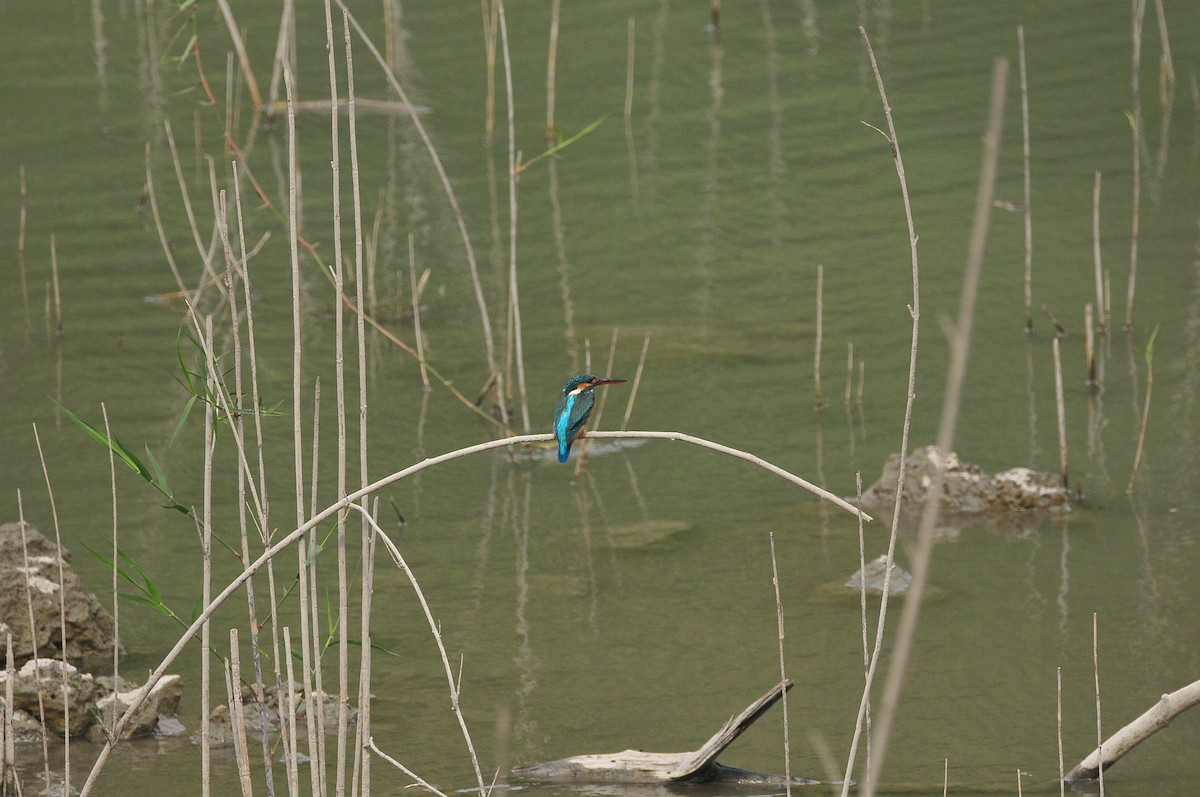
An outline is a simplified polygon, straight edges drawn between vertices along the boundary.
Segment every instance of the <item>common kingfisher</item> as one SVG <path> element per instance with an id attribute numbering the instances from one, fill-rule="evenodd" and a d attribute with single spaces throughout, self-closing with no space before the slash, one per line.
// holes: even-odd
<path id="1" fill-rule="evenodd" d="M 594 388 L 604 385 L 624 383 L 628 380 L 598 377 L 587 373 L 573 376 L 563 389 L 555 411 L 554 420 L 554 432 L 558 445 L 558 459 L 561 464 L 567 462 L 573 442 L 584 433 L 586 425 L 595 403 Z"/>

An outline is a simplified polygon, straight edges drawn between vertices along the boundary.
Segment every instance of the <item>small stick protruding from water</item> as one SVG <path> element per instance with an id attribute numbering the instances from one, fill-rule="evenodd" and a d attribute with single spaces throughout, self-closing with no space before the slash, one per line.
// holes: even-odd
<path id="1" fill-rule="evenodd" d="M 1066 337 L 1068 333 L 1053 313 L 1049 310 L 1047 306 L 1043 304 L 1041 309 L 1047 318 L 1055 328 L 1057 337 L 1061 338 Z"/>
<path id="2" fill-rule="evenodd" d="M 26 185 L 25 168 L 22 163 L 19 167 L 19 195 L 20 205 L 19 209 L 18 242 L 17 251 L 19 255 L 23 255 L 25 249 L 26 227 L 27 212 L 26 205 Z"/>
<path id="3" fill-rule="evenodd" d="M 844 405 L 849 406 L 851 399 L 854 367 L 853 342 L 848 342 L 847 370 L 846 375 L 846 384 L 844 398 Z"/>
<path id="4" fill-rule="evenodd" d="M 1018 40 L 1019 72 L 1021 95 L 1023 142 L 1023 174 L 1024 198 L 1023 205 L 1025 256 L 1024 294 L 1026 314 L 1026 334 L 1033 333 L 1032 306 L 1032 243 L 1031 198 L 1030 147 L 1028 90 L 1023 26 L 1018 26 Z"/>
<path id="5" fill-rule="evenodd" d="M 1142 409 L 1139 431 L 1132 471 L 1125 491 L 1127 495 L 1132 495 L 1135 480 L 1139 469 L 1143 451 L 1153 382 L 1153 346 L 1159 327 L 1156 326 L 1147 342 L 1145 355 L 1147 367 L 1146 388 L 1146 393 Z"/>
<path id="6" fill-rule="evenodd" d="M 631 119 L 633 98 L 635 55 L 635 16 L 630 16 L 628 22 L 627 45 L 627 66 L 625 102 L 623 119 L 627 125 Z"/>
<path id="7" fill-rule="evenodd" d="M 779 662 L 780 672 L 780 683 L 784 685 L 787 681 L 786 675 L 784 650 L 785 629 L 776 554 L 774 532 L 769 533 L 772 574 L 776 606 Z M 786 793 L 787 797 L 791 797 L 790 735 L 789 730 L 789 721 L 787 707 L 787 688 L 782 691 L 782 704 L 784 735 L 784 757 Z"/>
<path id="8" fill-rule="evenodd" d="M 865 376 L 865 361 L 859 359 L 859 379 L 856 394 L 856 402 L 861 405 L 863 400 Z"/>
<path id="9" fill-rule="evenodd" d="M 1056 668 L 1057 695 L 1056 702 L 1057 739 L 1058 749 L 1058 764 L 1060 791 L 1060 797 L 1065 797 L 1065 783 L 1062 728 L 1062 666 Z"/>
<path id="10" fill-rule="evenodd" d="M 816 307 L 816 331 L 813 369 L 814 373 L 814 407 L 817 412 L 822 411 L 824 404 L 822 393 L 820 371 L 823 327 L 823 265 L 817 265 Z"/>
<path id="11" fill-rule="evenodd" d="M 1097 745 L 1098 759 L 1103 763 L 1103 741 L 1101 715 L 1101 705 L 1098 660 L 1098 624 L 1097 613 L 1093 612 L 1093 635 L 1092 644 L 1096 715 Z M 1098 772 L 1101 797 L 1104 793 L 1104 767 L 1102 763 L 1098 768 Z"/>
<path id="12" fill-rule="evenodd" d="M 1099 331 L 1103 334 L 1106 330 L 1109 318 L 1105 315 L 1105 291 L 1102 273 L 1102 259 L 1100 243 L 1100 209 L 1101 187 L 1101 171 L 1095 171 L 1093 195 L 1093 250 L 1096 296 L 1096 310 L 1099 315 L 1098 323 Z"/>
<path id="13" fill-rule="evenodd" d="M 547 64 L 547 105 L 546 132 L 548 142 L 553 142 L 557 131 L 555 119 L 555 90 L 557 55 L 557 51 L 559 35 L 561 0 L 553 0 L 551 8 Z"/>
<path id="14" fill-rule="evenodd" d="M 720 0 L 710 0 L 710 22 L 714 37 L 719 34 L 721 22 L 721 4 Z"/>
<path id="15" fill-rule="evenodd" d="M 1091 386 L 1097 385 L 1094 339 L 1093 304 L 1089 303 L 1085 305 L 1085 333 L 1086 355 L 1088 376 L 1087 383 Z"/>
<path id="16" fill-rule="evenodd" d="M 626 431 L 633 408 L 644 367 L 650 341 L 650 336 L 648 333 L 645 337 L 638 364 L 631 387 L 630 394 L 622 423 L 621 430 Z"/>
<path id="17" fill-rule="evenodd" d="M 1064 489 L 1069 487 L 1069 479 L 1066 434 L 1065 408 L 1061 361 L 1060 343 L 1057 337 L 1053 339 L 1052 346 L 1055 374 L 1056 402 L 1058 426 L 1058 437 L 1060 456 L 1061 475 Z"/>
<path id="18" fill-rule="evenodd" d="M 420 303 L 421 295 L 430 273 L 428 269 L 423 273 L 419 281 L 416 275 L 414 240 L 413 234 L 409 233 L 408 240 L 410 284 L 410 291 L 414 328 L 414 334 L 418 355 L 418 359 L 423 384 L 426 390 L 430 389 L 425 357 L 420 317 Z"/>
<path id="19" fill-rule="evenodd" d="M 56 322 L 56 333 L 60 338 L 63 333 L 63 319 L 59 276 L 56 249 L 56 238 L 53 231 L 50 236 L 50 248 L 52 279 L 53 296 Z"/>
<path id="20" fill-rule="evenodd" d="M 1137 268 L 1140 227 L 1141 171 L 1141 156 L 1142 114 L 1140 92 L 1140 72 L 1142 32 L 1146 0 L 1133 0 L 1131 28 L 1132 32 L 1132 64 L 1131 77 L 1132 109 L 1132 214 L 1130 248 L 1130 264 L 1127 291 L 1127 302 L 1125 324 L 1126 332 L 1133 327 L 1133 309 Z"/>

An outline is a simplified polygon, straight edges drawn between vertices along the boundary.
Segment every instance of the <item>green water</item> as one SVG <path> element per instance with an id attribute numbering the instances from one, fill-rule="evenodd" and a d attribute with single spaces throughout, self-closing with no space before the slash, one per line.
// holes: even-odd
<path id="1" fill-rule="evenodd" d="M 1019 203 L 1023 192 L 1016 26 L 1025 25 L 1030 107 L 1035 333 L 1024 334 L 1022 214 L 994 210 L 956 450 L 987 469 L 1059 468 L 1048 308 L 1062 321 L 1070 471 L 1087 496 L 1069 520 L 955 527 L 935 548 L 931 584 L 886 769 L 888 784 L 922 794 L 938 791 L 947 759 L 952 785 L 1002 795 L 1056 788 L 1055 669 L 1062 668 L 1064 754 L 1068 768 L 1095 745 L 1091 618 L 1098 615 L 1104 731 L 1112 731 L 1200 672 L 1197 379 L 1200 372 L 1198 236 L 1197 8 L 1164 2 L 1178 84 L 1168 116 L 1159 107 L 1159 26 L 1151 3 L 1142 48 L 1145 131 L 1137 291 L 1132 332 L 1123 331 L 1132 213 L 1129 8 L 1122 3 L 727 3 L 719 41 L 709 32 L 707 3 L 564 2 L 557 72 L 557 125 L 568 136 L 604 116 L 596 131 L 521 175 L 517 249 L 523 338 L 533 431 L 546 431 L 558 389 L 586 360 L 605 372 L 612 330 L 619 329 L 612 375 L 632 377 L 645 336 L 651 342 L 630 428 L 680 430 L 754 452 L 839 494 L 852 494 L 857 470 L 868 485 L 900 442 L 910 339 L 911 270 L 903 207 L 888 143 L 867 125 L 886 126 L 857 25 L 870 33 L 893 107 L 920 243 L 922 329 L 912 444 L 932 443 L 940 414 L 947 347 L 939 324 L 956 312 L 974 200 L 993 58 L 1011 62 L 997 198 Z M 654 442 L 593 460 L 579 482 L 569 468 L 482 455 L 442 466 L 383 492 L 382 517 L 423 585 L 453 661 L 463 660 L 463 706 L 486 772 L 586 752 L 693 749 L 779 677 L 769 535 L 775 533 L 785 620 L 793 771 L 826 779 L 818 747 L 844 768 L 863 678 L 858 600 L 829 591 L 858 568 L 853 519 L 763 471 L 680 443 Z M 103 593 L 110 575 L 81 546 L 103 544 L 112 530 L 108 457 L 52 405 L 51 396 L 99 425 L 102 402 L 118 438 L 161 459 L 179 501 L 200 505 L 203 428 L 196 412 L 167 449 L 186 400 L 175 349 L 183 305 L 154 299 L 175 289 L 144 195 L 146 142 L 167 234 L 189 285 L 201 274 L 162 126 L 171 122 L 205 247 L 213 220 L 205 156 L 213 157 L 222 188 L 232 154 L 224 149 L 227 35 L 217 10 L 98 2 L 0 5 L 0 296 L 0 521 L 16 520 L 19 488 L 27 520 L 54 529 L 31 424 L 39 431 L 65 540 L 85 581 Z M 358 126 L 367 230 L 379 210 L 378 317 L 410 343 L 407 240 L 413 233 L 418 271 L 432 270 L 421 317 L 433 365 L 472 398 L 487 378 L 478 313 L 453 215 L 423 146 L 406 117 L 363 111 Z M 397 64 L 463 205 L 502 358 L 509 247 L 503 72 L 493 148 L 484 147 L 486 76 L 481 14 L 476 3 L 405 3 Z M 447 791 L 474 784 L 428 628 L 402 574 L 378 567 L 374 639 L 399 655 L 375 659 L 373 733 L 380 747 Z M 368 357 L 370 477 L 488 438 L 493 433 L 441 387 L 425 395 L 414 361 L 372 335 Z M 291 292 L 286 225 L 243 184 L 248 239 L 271 235 L 250 265 L 263 399 L 287 413 L 266 423 L 274 524 L 291 529 Z M 124 468 L 116 475 L 121 542 L 186 617 L 200 592 L 200 559 L 192 524 Z M 319 505 L 335 498 L 334 293 L 311 258 L 303 266 L 305 463 L 309 463 L 314 379 L 323 384 Z M 1200 723 L 1187 714 L 1108 771 L 1105 791 L 1121 795 L 1196 794 Z M 508 8 L 518 148 L 526 161 L 544 151 L 548 2 Z M 148 793 L 199 782 L 199 751 L 180 739 L 119 749 L 99 785 L 101 794 Z M 302 113 L 298 125 L 305 236 L 332 259 L 328 114 Z M 1102 172 L 1101 247 L 1117 323 L 1102 341 L 1103 391 L 1085 386 L 1083 304 L 1095 301 L 1091 210 L 1094 172 Z M 275 208 L 286 207 L 286 136 L 282 127 L 252 132 L 244 94 L 233 134 Z M 305 3 L 298 16 L 299 97 L 318 101 L 329 93 L 322 9 Z M 167 619 L 123 603 L 127 673 L 153 668 L 178 632 Z M 725 763 L 782 772 L 781 713 L 777 706 L 721 758 Z M 267 93 L 279 11 L 267 3 L 235 6 L 261 90 Z M 1133 498 L 1125 497 L 1146 388 L 1145 343 L 1158 325 L 1146 444 Z M 817 265 L 824 266 L 823 413 L 812 411 Z M 380 71 L 356 42 L 358 96 L 391 100 Z M 233 475 L 217 481 L 217 533 L 236 538 Z M 176 665 L 190 686 L 182 721 L 199 728 L 198 654 Z M 865 371 L 862 402 L 843 405 L 848 344 Z M 623 123 L 629 18 L 636 41 L 631 119 Z M 194 32 L 217 108 L 208 106 L 191 52 L 175 62 Z M 49 260 L 55 236 L 64 332 L 56 336 Z M 400 794 L 408 780 L 375 761 L 375 793 Z M 217 792 L 236 794 L 232 756 L 216 754 Z M 886 517 L 867 527 L 868 558 L 886 549 Z M 617 426 L 629 387 L 615 387 L 602 426 Z M 22 165 L 27 185 L 24 261 L 17 259 Z M 376 42 L 384 38 L 378 7 L 355 7 Z M 220 613 L 214 640 L 244 621 L 239 604 Z M 350 179 L 343 177 L 343 229 L 351 245 Z M 227 435 L 217 452 L 220 471 L 235 472 Z M 357 401 L 354 343 L 348 345 L 349 399 Z M 86 747 L 73 745 L 73 777 L 82 777 Z M 219 552 L 217 570 L 231 578 L 238 564 Z"/>

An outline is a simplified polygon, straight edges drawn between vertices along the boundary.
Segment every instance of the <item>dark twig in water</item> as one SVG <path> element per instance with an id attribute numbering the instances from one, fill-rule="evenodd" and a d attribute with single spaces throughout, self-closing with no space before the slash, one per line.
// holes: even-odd
<path id="1" fill-rule="evenodd" d="M 1046 317 L 1054 327 L 1056 332 L 1056 336 L 1060 338 L 1066 337 L 1068 333 L 1053 313 L 1049 309 L 1046 305 L 1042 304 L 1042 311 Z"/>

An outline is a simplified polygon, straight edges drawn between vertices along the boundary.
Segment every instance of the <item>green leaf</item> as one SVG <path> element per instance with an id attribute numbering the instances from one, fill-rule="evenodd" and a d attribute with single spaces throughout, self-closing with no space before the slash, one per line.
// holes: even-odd
<path id="1" fill-rule="evenodd" d="M 94 439 L 102 445 L 109 449 L 129 467 L 140 474 L 148 482 L 153 483 L 153 478 L 144 464 L 115 437 L 110 437 L 89 424 L 77 415 L 57 401 L 52 398 L 50 400 L 57 406 L 77 425 L 84 430 Z"/>

